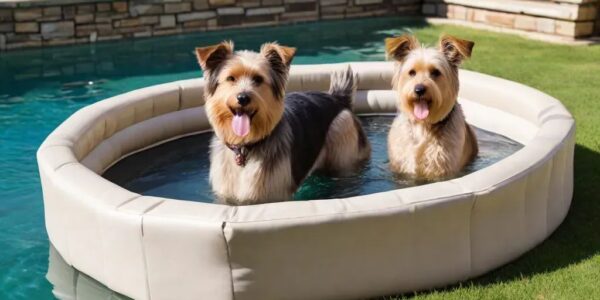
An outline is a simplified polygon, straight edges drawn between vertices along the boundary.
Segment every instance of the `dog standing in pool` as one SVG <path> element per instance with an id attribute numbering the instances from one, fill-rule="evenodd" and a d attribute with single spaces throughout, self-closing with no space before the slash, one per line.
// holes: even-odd
<path id="1" fill-rule="evenodd" d="M 351 113 L 351 108 L 355 86 L 352 69 L 332 74 L 329 93 L 313 92 L 285 94 L 285 88 L 292 59 L 296 49 L 272 43 L 263 44 L 259 53 L 248 51 L 234 51 L 232 42 L 224 42 L 217 45 L 196 49 L 197 60 L 204 71 L 206 107 L 207 116 L 215 134 L 211 144 L 211 154 L 210 181 L 214 192 L 221 201 L 237 205 L 289 200 L 305 178 L 317 169 L 339 174 L 354 172 L 370 155 L 370 146 L 358 119 Z"/>
<path id="2" fill-rule="evenodd" d="M 462 170 L 478 153 L 477 141 L 473 130 L 466 122 L 460 105 L 457 101 L 459 88 L 458 67 L 464 59 L 470 57 L 474 43 L 445 35 L 440 38 L 438 49 L 421 47 L 415 36 L 404 35 L 399 37 L 387 38 L 385 42 L 386 56 L 396 61 L 392 85 L 398 96 L 397 106 L 401 112 L 393 122 L 388 138 L 388 152 L 391 170 L 396 173 L 411 175 L 423 179 L 438 179 L 453 176 Z"/>

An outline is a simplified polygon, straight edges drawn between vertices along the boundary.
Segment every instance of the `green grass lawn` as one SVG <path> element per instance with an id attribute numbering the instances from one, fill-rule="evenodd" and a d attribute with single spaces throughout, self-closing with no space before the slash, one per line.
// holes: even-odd
<path id="1" fill-rule="evenodd" d="M 540 90 L 560 100 L 574 116 L 577 125 L 575 159 L 575 179 L 574 196 L 569 213 L 562 225 L 543 243 L 517 260 L 485 275 L 461 284 L 433 291 L 388 298 L 393 299 L 411 298 L 426 299 L 600 299 L 600 46 L 564 46 L 529 40 L 512 35 L 494 33 L 455 26 L 444 25 L 421 28 L 414 32 L 421 42 L 434 46 L 440 33 L 444 32 L 475 42 L 472 58 L 462 67 L 472 70 L 519 82 Z"/>

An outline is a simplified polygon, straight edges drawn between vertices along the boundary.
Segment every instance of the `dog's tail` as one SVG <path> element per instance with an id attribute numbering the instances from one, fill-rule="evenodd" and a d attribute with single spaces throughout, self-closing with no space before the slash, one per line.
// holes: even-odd
<path id="1" fill-rule="evenodd" d="M 356 81 L 351 67 L 348 65 L 347 69 L 343 71 L 338 71 L 334 72 L 331 76 L 331 81 L 330 86 L 329 93 L 337 99 L 342 102 L 345 107 L 351 108 L 355 92 L 356 92 Z"/>

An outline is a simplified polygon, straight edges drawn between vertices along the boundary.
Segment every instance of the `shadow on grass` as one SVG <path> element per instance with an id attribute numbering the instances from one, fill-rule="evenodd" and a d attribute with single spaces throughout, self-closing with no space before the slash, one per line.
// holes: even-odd
<path id="1" fill-rule="evenodd" d="M 471 286 L 486 286 L 518 280 L 538 274 L 551 272 L 588 259 L 595 255 L 600 253 L 600 215 L 600 203 L 599 199 L 600 191 L 600 153 L 576 144 L 574 166 L 575 170 L 574 177 L 574 195 L 569 212 L 562 224 L 553 232 L 549 238 L 536 247 L 514 261 L 484 275 L 447 287 L 428 291 L 376 298 L 377 299 L 408 299 L 417 295 L 425 296 L 434 292 L 452 291 L 458 289 Z"/>

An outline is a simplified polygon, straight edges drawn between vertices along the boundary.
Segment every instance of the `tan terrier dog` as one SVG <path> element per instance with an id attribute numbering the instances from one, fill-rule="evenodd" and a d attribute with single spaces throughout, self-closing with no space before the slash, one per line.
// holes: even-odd
<path id="1" fill-rule="evenodd" d="M 388 138 L 388 152 L 391 170 L 396 173 L 405 174 L 428 180 L 451 177 L 461 171 L 478 153 L 478 147 L 476 137 L 472 129 L 466 122 L 460 105 L 457 101 L 459 88 L 458 67 L 464 59 L 470 57 L 474 43 L 446 35 L 440 38 L 438 49 L 421 47 L 415 36 L 405 35 L 400 37 L 386 38 L 385 43 L 387 57 L 396 61 L 393 85 L 398 94 L 398 107 L 401 112 L 393 122 Z"/>
<path id="2" fill-rule="evenodd" d="M 205 93 L 207 115 L 215 133 L 211 146 L 210 181 L 214 192 L 220 200 L 232 204 L 250 204 L 289 200 L 305 178 L 317 169 L 337 173 L 354 172 L 370 155 L 370 147 L 359 121 L 351 112 L 351 108 L 355 86 L 352 70 L 333 74 L 329 93 L 318 92 L 290 93 L 286 95 L 285 90 L 290 65 L 296 49 L 272 43 L 263 44 L 259 53 L 248 51 L 234 51 L 232 42 L 224 42 L 217 45 L 196 49 L 196 54 L 206 80 Z"/>

